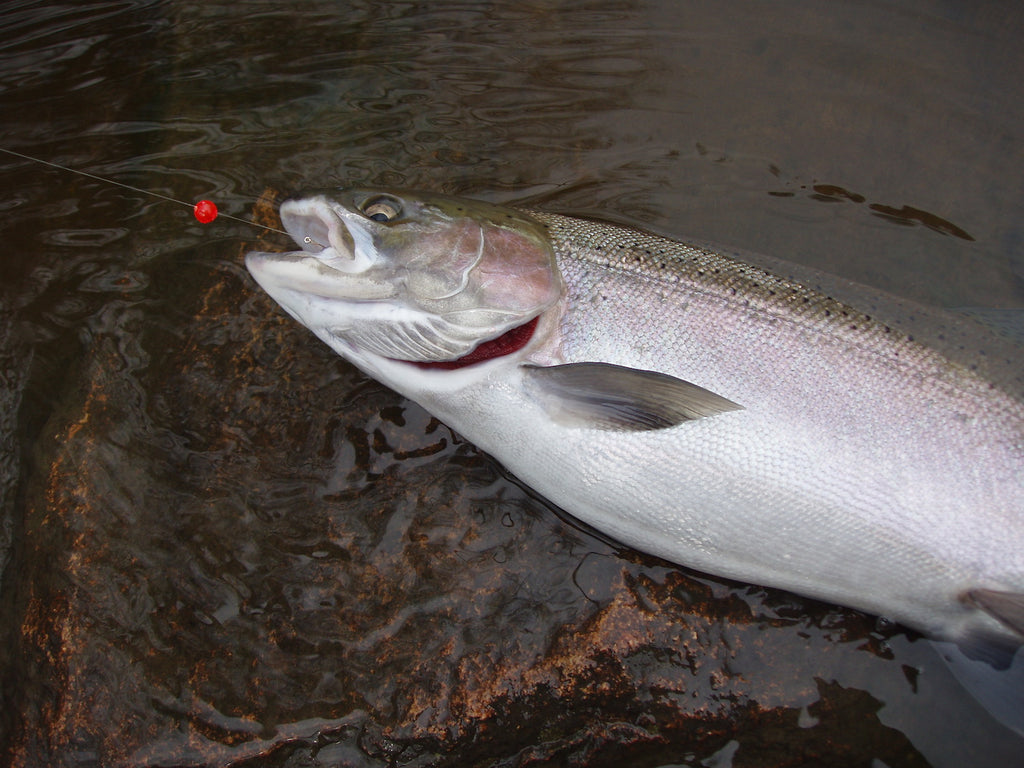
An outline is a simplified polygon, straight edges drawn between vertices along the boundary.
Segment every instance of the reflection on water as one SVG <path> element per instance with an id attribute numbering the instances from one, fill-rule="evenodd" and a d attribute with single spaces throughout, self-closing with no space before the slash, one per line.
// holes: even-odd
<path id="1" fill-rule="evenodd" d="M 442 425 L 337 359 L 255 290 L 239 258 L 260 231 L 224 220 L 203 228 L 184 207 L 3 156 L 0 283 L 0 744 L 14 765 L 671 765 L 996 766 L 1012 764 L 1022 745 L 965 697 L 924 641 L 866 616 L 766 589 L 707 578 L 615 546 L 553 511 Z M 183 200 L 211 197 L 228 214 L 247 217 L 263 192 L 347 182 L 422 187 L 598 214 L 804 262 L 937 305 L 1022 307 L 1022 190 L 1020 13 L 1011 2 L 970 9 L 940 3 L 738 5 L 650 2 L 337 4 L 311 1 L 287 5 L 144 2 L 12 4 L 0 20 L 1 145 Z"/>

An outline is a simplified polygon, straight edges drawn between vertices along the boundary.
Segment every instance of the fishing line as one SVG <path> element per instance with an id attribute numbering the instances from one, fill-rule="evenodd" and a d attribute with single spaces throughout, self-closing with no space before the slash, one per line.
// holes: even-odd
<path id="1" fill-rule="evenodd" d="M 148 190 L 126 184 L 107 178 L 72 168 L 7 149 L 0 148 L 0 152 L 33 162 L 90 178 L 96 180 L 148 195 L 191 208 L 196 219 L 202 223 L 209 224 L 219 216 L 235 221 L 290 236 L 288 232 L 249 220 L 236 217 L 226 214 L 219 213 L 216 204 L 209 200 L 201 200 L 194 204 Z M 307 236 L 305 242 L 320 245 Z"/>

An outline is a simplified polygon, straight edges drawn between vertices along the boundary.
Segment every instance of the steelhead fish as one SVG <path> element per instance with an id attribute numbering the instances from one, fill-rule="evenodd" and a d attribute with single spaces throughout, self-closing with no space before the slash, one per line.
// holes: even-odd
<path id="1" fill-rule="evenodd" d="M 1024 641 L 1024 391 L 1018 359 L 951 321 L 922 336 L 905 330 L 921 310 L 864 290 L 865 305 L 857 308 L 808 285 L 709 248 L 687 244 L 623 226 L 430 194 L 343 188 L 293 199 L 280 206 L 282 224 L 303 249 L 292 253 L 249 253 L 245 262 L 256 281 L 291 315 L 361 370 L 414 401 L 498 460 L 528 485 L 575 516 L 629 546 L 711 574 L 779 588 L 886 616 L 937 638 L 974 646 L 979 638 L 1014 650 Z"/>

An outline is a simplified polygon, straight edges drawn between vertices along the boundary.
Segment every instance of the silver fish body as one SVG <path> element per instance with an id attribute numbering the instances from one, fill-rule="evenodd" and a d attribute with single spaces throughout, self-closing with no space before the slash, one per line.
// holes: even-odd
<path id="1" fill-rule="evenodd" d="M 1017 359 L 979 346 L 974 332 L 941 329 L 925 342 L 885 315 L 912 312 L 897 302 L 854 308 L 811 287 L 713 251 L 617 225 L 430 195 L 340 189 L 287 202 L 281 208 L 283 224 L 305 250 L 290 254 L 250 253 L 246 263 L 255 278 L 286 310 L 364 372 L 419 403 L 557 505 L 627 545 L 712 574 L 786 589 L 889 617 L 940 638 L 988 637 L 1017 646 L 1024 637 L 1024 400 Z"/>

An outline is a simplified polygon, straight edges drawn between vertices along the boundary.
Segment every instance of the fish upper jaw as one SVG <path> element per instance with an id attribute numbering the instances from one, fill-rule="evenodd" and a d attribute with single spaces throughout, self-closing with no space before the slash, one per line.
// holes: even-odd
<path id="1" fill-rule="evenodd" d="M 370 235 L 361 216 L 330 200 L 323 195 L 286 200 L 281 206 L 280 213 L 283 226 L 302 249 L 332 269 L 349 274 L 361 274 L 374 267 L 379 261 Z"/>

